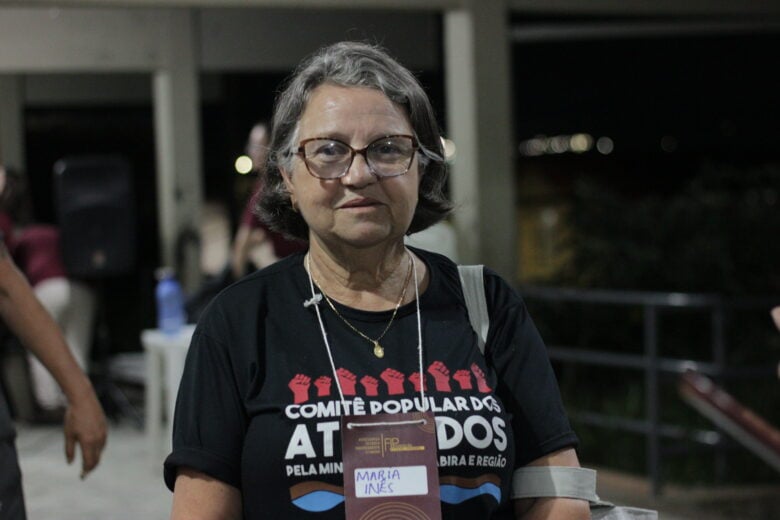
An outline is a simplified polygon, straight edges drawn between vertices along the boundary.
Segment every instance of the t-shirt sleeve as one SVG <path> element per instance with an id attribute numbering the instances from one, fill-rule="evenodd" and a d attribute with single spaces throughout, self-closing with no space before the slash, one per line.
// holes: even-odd
<path id="1" fill-rule="evenodd" d="M 224 338 L 217 327 L 209 326 L 209 322 L 218 321 L 219 313 L 213 310 L 195 332 L 188 353 L 175 407 L 173 434 L 173 450 L 164 463 L 164 474 L 166 485 L 173 490 L 178 469 L 184 466 L 196 470 L 240 489 L 242 448 L 247 422 L 246 413 L 237 383 L 229 349 L 219 338 Z"/>
<path id="2" fill-rule="evenodd" d="M 535 326 L 521 297 L 495 273 L 486 268 L 485 275 L 486 295 L 491 324 L 486 345 L 486 354 L 488 361 L 496 371 L 498 379 L 497 393 L 512 416 L 512 425 L 515 433 L 516 467 L 521 467 L 540 457 L 564 448 L 577 446 L 578 440 L 570 425 L 563 406 L 556 378 L 549 359 L 546 347 Z"/>

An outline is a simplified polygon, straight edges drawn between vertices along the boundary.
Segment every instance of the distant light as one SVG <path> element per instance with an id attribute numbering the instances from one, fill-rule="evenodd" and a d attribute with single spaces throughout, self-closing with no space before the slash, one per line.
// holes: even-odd
<path id="1" fill-rule="evenodd" d="M 551 138 L 549 142 L 549 148 L 551 152 L 558 154 L 564 153 L 569 151 L 569 137 L 565 135 L 559 135 Z"/>
<path id="2" fill-rule="evenodd" d="M 588 151 L 592 148 L 593 144 L 593 139 L 591 135 L 584 133 L 579 133 L 571 136 L 569 140 L 569 147 L 573 152 L 578 153 L 583 153 Z"/>
<path id="3" fill-rule="evenodd" d="M 601 154 L 606 155 L 610 154 L 614 149 L 614 143 L 612 139 L 608 137 L 600 137 L 596 143 L 596 148 Z"/>
<path id="4" fill-rule="evenodd" d="M 545 155 L 553 155 L 569 153 L 576 153 L 578 154 L 590 151 L 593 147 L 594 139 L 590 134 L 581 132 L 572 135 L 564 134 L 552 136 L 548 136 L 540 134 L 519 143 L 518 148 L 522 155 L 531 157 Z"/>
<path id="5" fill-rule="evenodd" d="M 548 138 L 543 135 L 538 135 L 533 138 L 527 141 L 529 150 L 531 151 L 530 155 L 542 155 L 546 153 L 548 148 Z"/>
<path id="6" fill-rule="evenodd" d="M 664 152 L 669 153 L 675 152 L 678 146 L 678 141 L 674 136 L 666 135 L 661 138 L 660 145 L 661 148 Z"/>
<path id="7" fill-rule="evenodd" d="M 251 158 L 246 155 L 240 155 L 235 161 L 234 165 L 236 172 L 242 175 L 246 175 L 252 171 L 252 162 Z"/>
<path id="8" fill-rule="evenodd" d="M 441 137 L 441 141 L 444 153 L 445 161 L 451 161 L 454 159 L 457 149 L 453 140 Z"/>

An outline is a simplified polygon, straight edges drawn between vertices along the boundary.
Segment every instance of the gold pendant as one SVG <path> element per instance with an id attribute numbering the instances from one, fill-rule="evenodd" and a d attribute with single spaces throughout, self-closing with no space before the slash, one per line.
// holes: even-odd
<path id="1" fill-rule="evenodd" d="M 384 350 L 382 346 L 376 341 L 374 341 L 374 347 L 373 351 L 374 355 L 378 358 L 383 358 L 384 356 Z"/>

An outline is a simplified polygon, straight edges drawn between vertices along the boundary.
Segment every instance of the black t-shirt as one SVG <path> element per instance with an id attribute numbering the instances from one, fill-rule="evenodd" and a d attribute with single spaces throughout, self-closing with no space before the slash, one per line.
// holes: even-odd
<path id="1" fill-rule="evenodd" d="M 312 296 L 301 253 L 244 278 L 221 293 L 201 317 L 189 351 L 176 405 L 172 453 L 165 462 L 165 482 L 173 490 L 177 467 L 191 467 L 241 490 L 245 518 L 306 518 L 327 520 L 344 518 L 343 485 L 339 423 L 342 406 L 333 377 L 338 377 L 351 413 L 373 414 L 412 411 L 421 404 L 416 302 L 402 306 L 383 340 L 385 358 L 374 357 L 372 344 L 348 328 L 323 301 L 320 308 L 337 373 L 333 373 L 315 311 L 302 303 Z M 443 256 L 415 249 L 430 269 L 430 283 L 420 298 L 425 398 L 436 416 L 442 518 L 513 518 L 510 496 L 513 470 L 539 457 L 578 443 L 563 409 L 555 378 L 543 343 L 520 297 L 495 272 L 485 269 L 485 289 L 491 324 L 484 355 L 479 351 L 476 335 L 470 325 L 456 265 Z M 380 336 L 393 311 L 365 312 L 334 303 L 341 314 L 368 337 Z"/>

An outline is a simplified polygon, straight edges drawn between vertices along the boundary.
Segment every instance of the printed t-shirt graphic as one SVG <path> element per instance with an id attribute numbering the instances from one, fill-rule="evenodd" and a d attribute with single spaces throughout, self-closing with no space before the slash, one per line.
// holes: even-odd
<path id="1" fill-rule="evenodd" d="M 451 371 L 443 361 L 434 361 L 427 368 L 422 380 L 419 372 L 415 371 L 407 375 L 392 368 L 386 368 L 376 377 L 370 374 L 355 374 L 341 366 L 336 371 L 344 397 L 367 398 L 353 403 L 351 412 L 368 414 L 387 413 L 404 413 L 422 408 L 420 397 L 421 383 L 426 392 L 436 391 L 426 396 L 426 406 L 436 412 L 465 412 L 484 411 L 492 414 L 502 411 L 499 402 L 492 394 L 484 370 L 475 362 L 467 368 Z M 440 437 L 440 467 L 506 465 L 506 422 L 499 416 L 470 415 L 462 425 L 450 416 L 437 416 L 437 432 Z M 294 405 L 287 408 L 287 416 L 291 419 L 334 416 L 336 409 L 342 407 L 332 376 L 297 373 L 288 384 Z M 498 504 L 501 500 L 501 479 L 497 474 L 488 472 L 472 478 L 444 474 L 441 478 L 441 500 L 451 504 L 457 504 L 480 495 L 492 496 Z M 314 478 L 290 485 L 290 499 L 298 508 L 311 512 L 327 511 L 343 502 L 343 488 Z M 313 478 L 321 472 L 331 474 L 335 471 L 343 474 L 343 466 L 339 461 L 287 465 L 287 476 L 304 476 Z M 310 456 L 315 452 L 306 427 L 298 425 L 285 455 L 285 461 L 295 461 L 297 455 Z M 446 455 L 441 446 L 454 447 L 465 438 L 475 448 L 485 449 L 493 443 L 499 451 L 494 455 Z M 412 396 L 399 399 L 373 400 L 368 398 L 408 395 L 408 391 L 414 392 Z M 476 391 L 471 395 L 449 395 L 454 388 L 461 391 Z M 317 398 L 333 398 L 323 402 Z"/>

